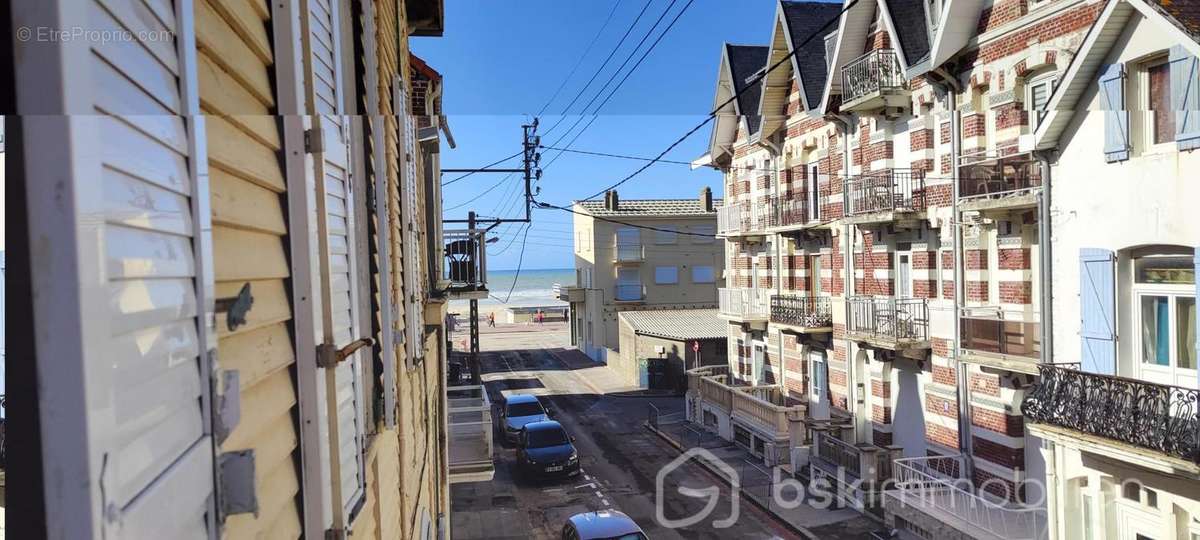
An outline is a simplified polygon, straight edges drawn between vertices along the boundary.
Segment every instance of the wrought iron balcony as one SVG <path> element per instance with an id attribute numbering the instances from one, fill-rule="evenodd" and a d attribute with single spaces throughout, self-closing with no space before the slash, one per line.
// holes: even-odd
<path id="1" fill-rule="evenodd" d="M 1052 425 L 1159 452 L 1200 465 L 1200 390 L 1160 384 L 1127 378 L 1086 372 L 1059 364 L 1041 364 L 1039 368 L 1040 380 L 1026 396 L 1021 408 L 1026 418 L 1032 422 Z"/>
<path id="2" fill-rule="evenodd" d="M 742 320 L 767 320 L 770 313 L 770 290 L 755 288 L 718 288 L 719 313 L 724 316 Z"/>
<path id="3" fill-rule="evenodd" d="M 1015 154 L 1001 157 L 988 157 L 962 156 L 964 164 L 960 167 L 959 202 L 965 210 L 1006 209 L 1035 205 L 1034 193 L 1042 186 L 1041 170 L 1040 163 L 1029 154 Z"/>
<path id="4" fill-rule="evenodd" d="M 447 388 L 448 418 L 447 428 L 448 434 L 448 453 L 449 479 L 451 483 L 463 482 L 490 481 L 494 474 L 491 404 L 484 386 L 457 386 Z"/>
<path id="5" fill-rule="evenodd" d="M 900 503 L 895 510 L 899 513 L 915 510 L 968 534 L 978 529 L 988 532 L 998 538 L 1021 540 L 1042 539 L 1047 523 L 1045 510 L 996 499 L 991 494 L 983 495 L 965 475 L 966 469 L 963 456 L 933 456 L 897 459 L 894 463 L 895 491 L 888 493 Z"/>
<path id="6" fill-rule="evenodd" d="M 876 109 L 884 107 L 903 107 L 909 100 L 906 81 L 896 52 L 892 49 L 877 49 L 869 52 L 850 62 L 841 69 L 842 91 L 841 95 L 843 111 Z"/>
<path id="7" fill-rule="evenodd" d="M 486 298 L 488 294 L 487 281 L 485 231 L 481 229 L 444 230 L 443 235 L 445 241 L 443 273 L 450 281 L 447 291 L 452 298 Z"/>
<path id="8" fill-rule="evenodd" d="M 809 221 L 806 200 L 789 196 L 776 196 L 771 198 L 771 210 L 769 227 L 774 228 L 795 227 L 807 225 Z"/>
<path id="9" fill-rule="evenodd" d="M 866 340 L 875 345 L 896 348 L 928 346 L 929 317 L 927 300 L 922 298 L 866 297 L 850 297 L 850 318 L 847 332 L 854 339 Z"/>
<path id="10" fill-rule="evenodd" d="M 771 301 L 770 321 L 810 329 L 823 329 L 832 327 L 832 315 L 829 297 L 819 296 L 773 295 Z"/>
<path id="11" fill-rule="evenodd" d="M 875 171 L 848 178 L 845 184 L 845 214 L 850 217 L 887 213 L 920 211 L 926 208 L 924 171 L 919 169 L 906 169 L 891 168 Z M 886 214 L 881 219 L 891 219 Z"/>

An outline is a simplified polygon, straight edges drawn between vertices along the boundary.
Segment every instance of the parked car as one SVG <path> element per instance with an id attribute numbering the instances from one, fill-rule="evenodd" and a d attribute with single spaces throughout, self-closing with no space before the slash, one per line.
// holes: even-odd
<path id="1" fill-rule="evenodd" d="M 536 396 L 525 394 L 513 394 L 508 396 L 500 407 L 498 422 L 499 427 L 502 431 L 505 442 L 516 443 L 523 427 L 528 423 L 543 421 L 550 419 L 550 412 L 544 408 Z"/>
<path id="2" fill-rule="evenodd" d="M 578 474 L 580 470 L 577 451 L 573 444 L 574 438 L 569 436 L 559 422 L 550 420 L 525 424 L 518 442 L 517 456 L 518 464 L 525 474 L 555 476 L 563 475 L 570 476 Z"/>
<path id="3" fill-rule="evenodd" d="M 564 526 L 562 532 L 561 540 L 647 540 L 646 533 L 628 516 L 620 511 L 612 510 L 597 511 L 577 514 L 571 517 Z"/>

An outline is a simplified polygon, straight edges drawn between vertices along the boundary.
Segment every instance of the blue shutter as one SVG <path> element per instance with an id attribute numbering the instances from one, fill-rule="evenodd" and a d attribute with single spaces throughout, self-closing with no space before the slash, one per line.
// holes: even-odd
<path id="1" fill-rule="evenodd" d="M 1200 147 L 1200 75 L 1200 59 L 1188 53 L 1181 44 L 1171 47 L 1169 58 L 1169 66 L 1171 81 L 1171 101 L 1176 117 L 1175 126 L 1176 130 L 1175 137 L 1179 150 L 1190 150 Z"/>
<path id="2" fill-rule="evenodd" d="M 1104 112 L 1105 126 L 1105 142 L 1104 151 L 1107 162 L 1121 161 L 1129 159 L 1129 119 L 1124 100 L 1124 65 L 1119 63 L 1106 66 L 1099 80 L 1100 87 L 1101 107 Z"/>
<path id="3" fill-rule="evenodd" d="M 1104 249 L 1084 248 L 1080 252 L 1080 293 L 1081 325 L 1080 329 L 1081 341 L 1081 369 L 1089 372 L 1114 375 L 1116 371 L 1115 354 L 1115 269 L 1113 252 Z"/>

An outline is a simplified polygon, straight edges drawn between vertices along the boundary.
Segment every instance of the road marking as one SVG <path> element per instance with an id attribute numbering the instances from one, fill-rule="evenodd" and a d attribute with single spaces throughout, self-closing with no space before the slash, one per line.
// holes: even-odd
<path id="1" fill-rule="evenodd" d="M 594 488 L 597 486 L 594 482 L 590 482 L 582 485 L 576 486 L 572 489 L 578 489 L 586 487 L 590 487 Z"/>
<path id="2" fill-rule="evenodd" d="M 586 480 L 592 481 L 591 480 L 593 479 L 590 476 L 585 474 L 584 476 Z"/>
<path id="3" fill-rule="evenodd" d="M 548 493 L 555 493 L 564 491 L 563 488 L 546 488 L 541 491 Z"/>
<path id="4" fill-rule="evenodd" d="M 603 498 L 603 497 L 602 493 L 598 490 L 594 491 L 595 496 L 599 498 Z"/>
<path id="5" fill-rule="evenodd" d="M 611 506 L 608 500 L 602 497 L 601 500 L 602 504 L 606 507 L 607 507 Z"/>

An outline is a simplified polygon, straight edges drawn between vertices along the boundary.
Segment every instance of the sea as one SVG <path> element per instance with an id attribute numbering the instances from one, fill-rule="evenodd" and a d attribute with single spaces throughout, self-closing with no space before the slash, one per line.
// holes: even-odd
<path id="1" fill-rule="evenodd" d="M 564 269 L 522 269 L 519 273 L 515 270 L 488 270 L 487 284 L 490 294 L 488 298 L 479 300 L 480 306 L 564 306 L 568 304 L 555 298 L 553 291 L 554 284 L 571 284 L 575 282 L 575 271 L 572 267 Z"/>

